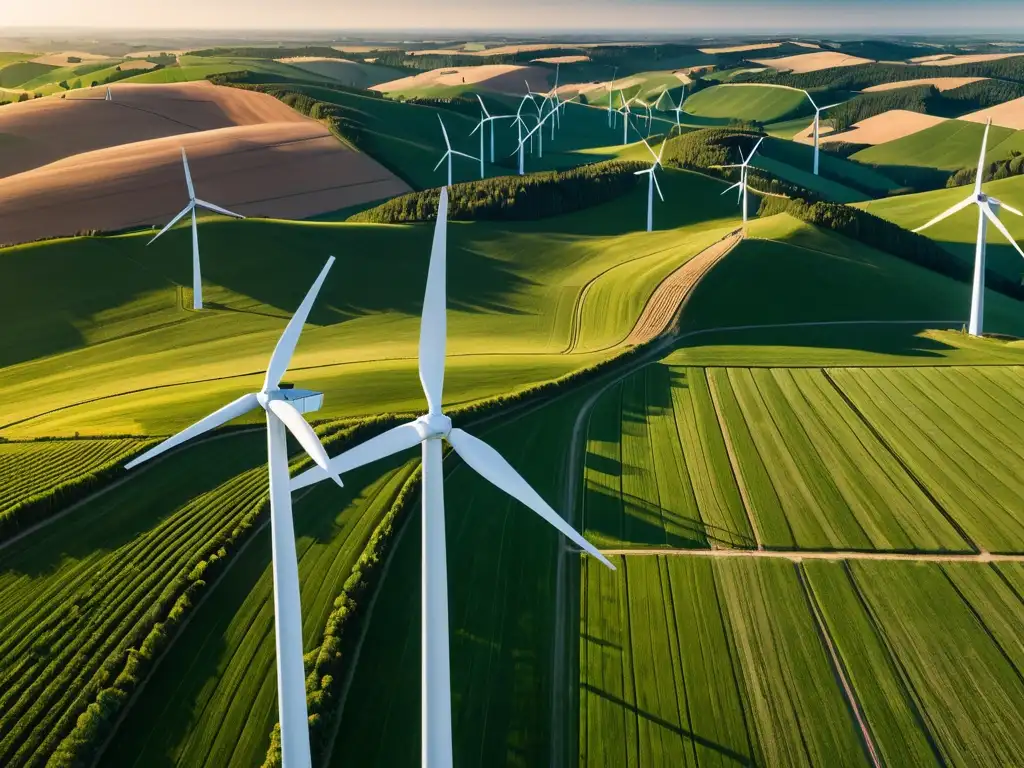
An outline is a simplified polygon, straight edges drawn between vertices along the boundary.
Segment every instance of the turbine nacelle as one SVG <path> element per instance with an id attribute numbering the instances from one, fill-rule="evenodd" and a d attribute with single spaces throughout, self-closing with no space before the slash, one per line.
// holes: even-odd
<path id="1" fill-rule="evenodd" d="M 421 440 L 448 438 L 452 430 L 452 423 L 450 418 L 442 413 L 428 413 L 417 418 L 413 423 Z"/>

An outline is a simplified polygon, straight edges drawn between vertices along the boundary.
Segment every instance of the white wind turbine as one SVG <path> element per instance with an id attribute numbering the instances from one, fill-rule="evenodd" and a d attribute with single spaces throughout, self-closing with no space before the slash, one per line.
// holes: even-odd
<path id="1" fill-rule="evenodd" d="M 620 102 L 624 105 L 617 110 L 617 111 L 622 114 L 624 119 L 623 140 L 622 144 L 624 146 L 628 144 L 628 132 L 629 118 L 632 113 L 629 107 L 631 102 L 625 100 L 622 91 L 620 91 Z"/>
<path id="2" fill-rule="evenodd" d="M 618 119 L 613 117 L 618 111 L 614 110 L 612 105 L 614 92 L 613 90 L 615 81 L 617 74 L 618 67 L 615 67 L 613 71 L 613 76 L 608 85 L 608 121 L 609 127 L 614 127 L 613 119 L 614 120 Z"/>
<path id="3" fill-rule="evenodd" d="M 757 142 L 749 154 L 744 158 L 742 150 L 740 148 L 741 163 L 715 167 L 724 168 L 740 168 L 741 180 L 730 186 L 722 193 L 723 195 L 734 189 L 739 188 L 738 196 L 742 207 L 742 220 L 745 228 L 748 218 L 748 188 L 747 175 L 750 162 L 765 137 L 762 136 Z"/>
<path id="4" fill-rule="evenodd" d="M 523 129 L 527 128 L 526 123 L 522 116 L 522 109 L 529 98 L 528 96 L 521 101 L 513 123 L 517 129 L 518 145 L 517 143 L 518 161 L 518 175 L 524 175 L 524 165 L 525 143 L 523 135 Z"/>
<path id="5" fill-rule="evenodd" d="M 662 158 L 666 142 L 662 142 L 658 155 L 654 153 L 648 142 L 644 138 L 643 142 L 654 159 L 654 163 L 649 169 L 645 170 L 636 171 L 634 175 L 642 175 L 646 174 L 649 176 L 648 193 L 647 220 L 647 232 L 653 231 L 653 193 L 656 187 L 660 199 L 664 203 L 664 198 L 656 177 L 656 169 L 662 165 Z"/>
<path id="6" fill-rule="evenodd" d="M 481 133 L 480 138 L 480 160 L 481 178 L 483 178 L 485 173 L 484 164 L 484 130 L 487 123 L 490 123 L 491 128 L 490 133 L 490 157 L 492 165 L 495 161 L 495 125 L 496 121 L 505 119 L 510 120 L 514 120 L 516 116 L 508 115 L 491 115 L 487 109 L 479 94 L 476 94 L 483 113 L 480 122 L 470 135 L 477 132 L 478 129 Z"/>
<path id="7" fill-rule="evenodd" d="M 991 222 L 1004 236 L 1023 258 L 1024 253 L 997 216 L 1000 208 L 1018 216 L 1023 216 L 1022 212 L 998 200 L 983 193 L 982 189 L 988 133 L 992 124 L 989 118 L 984 134 L 974 188 L 969 196 L 914 231 L 920 232 L 973 204 L 978 206 L 978 227 L 972 287 L 972 294 L 969 327 L 970 335 L 978 336 L 982 335 L 984 307 L 984 285 L 987 236 L 987 223 Z"/>
<path id="8" fill-rule="evenodd" d="M 427 279 L 421 323 L 419 347 L 419 374 L 428 406 L 428 413 L 411 422 L 401 425 L 348 450 L 330 460 L 330 470 L 340 474 L 421 444 L 422 462 L 422 670 L 421 691 L 422 765 L 426 768 L 450 768 L 453 763 L 451 709 L 447 567 L 442 456 L 442 441 L 446 439 L 468 467 L 525 505 L 577 545 L 610 568 L 615 568 L 600 552 L 563 520 L 495 449 L 461 429 L 453 428 L 450 419 L 442 412 L 442 394 L 445 369 L 446 337 L 446 242 L 447 190 L 442 188 Z M 328 473 L 317 467 L 294 478 L 291 486 L 294 491 L 324 479 Z"/>
<path id="9" fill-rule="evenodd" d="M 670 111 L 675 111 L 675 124 L 678 129 L 681 125 L 681 114 L 683 103 L 685 96 L 685 83 L 680 96 L 679 104 L 675 104 L 667 88 L 662 92 L 655 104 L 656 109 L 663 98 L 667 97 L 670 105 L 672 105 Z"/>
<path id="10" fill-rule="evenodd" d="M 452 149 L 446 129 L 440 115 L 438 115 L 442 130 L 446 146 L 446 151 L 433 170 L 436 171 L 447 159 L 447 186 L 451 186 L 453 182 L 452 179 L 452 156 L 457 155 L 475 161 L 477 159 L 469 155 Z"/>
<path id="11" fill-rule="evenodd" d="M 813 173 L 819 176 L 819 144 L 820 116 L 823 111 L 827 110 L 839 105 L 841 102 L 821 107 L 818 107 L 811 96 L 807 91 L 803 91 L 814 108 L 815 112 L 813 127 L 813 141 L 814 145 L 813 168 Z"/>
<path id="12" fill-rule="evenodd" d="M 321 393 L 305 390 L 281 388 L 280 381 L 287 370 L 303 326 L 335 257 L 330 257 L 282 334 L 272 354 L 261 391 L 242 396 L 154 447 L 126 465 L 130 469 L 200 435 L 258 408 L 265 410 L 267 433 L 278 694 L 283 764 L 289 768 L 308 768 L 311 764 L 306 700 L 299 576 L 293 525 L 286 434 L 290 431 L 307 454 L 340 486 L 341 480 L 337 471 L 331 468 L 325 449 L 302 414 L 318 410 L 324 401 Z"/>
<path id="13" fill-rule="evenodd" d="M 182 147 L 182 157 L 187 187 L 190 199 L 188 205 L 165 226 L 147 245 L 152 244 L 185 216 L 191 213 L 192 242 L 193 246 L 193 308 L 197 310 L 203 309 L 202 286 L 196 213 L 197 207 L 239 219 L 244 219 L 245 217 L 197 198 L 190 172 L 186 151 Z"/>
<path id="14" fill-rule="evenodd" d="M 543 158 L 543 127 L 545 122 L 554 114 L 555 110 L 554 108 L 543 117 L 539 118 L 536 126 L 520 137 L 519 143 L 517 148 L 512 154 L 519 153 L 519 175 L 524 175 L 524 156 L 525 146 L 528 140 L 532 145 L 534 133 L 538 135 L 538 157 Z"/>

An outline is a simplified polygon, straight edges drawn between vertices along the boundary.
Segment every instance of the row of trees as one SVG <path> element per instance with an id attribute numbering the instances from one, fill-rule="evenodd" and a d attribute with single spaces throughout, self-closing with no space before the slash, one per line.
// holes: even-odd
<path id="1" fill-rule="evenodd" d="M 1011 150 L 1008 158 L 988 164 L 984 167 L 983 178 L 986 181 L 998 180 L 1024 174 L 1024 156 L 1018 150 Z M 977 167 L 962 168 L 953 174 L 946 183 L 946 187 L 955 187 L 974 184 L 977 174 Z"/>
<path id="2" fill-rule="evenodd" d="M 877 63 L 848 67 L 836 67 L 805 73 L 788 73 L 769 69 L 761 72 L 743 73 L 736 76 L 732 82 L 769 83 L 805 89 L 820 89 L 858 91 L 868 87 L 882 83 L 939 77 L 984 77 L 1024 83 L 1024 57 L 1010 57 L 1003 59 L 946 66 L 889 64 Z"/>
<path id="3" fill-rule="evenodd" d="M 449 218 L 453 220 L 531 220 L 564 214 L 610 201 L 632 190 L 638 182 L 634 172 L 645 167 L 641 162 L 607 161 L 563 171 L 552 171 L 522 176 L 504 176 L 453 185 L 449 193 Z M 395 197 L 376 207 L 354 215 L 348 221 L 375 223 L 394 223 L 428 221 L 436 218 L 440 192 L 437 188 Z"/>

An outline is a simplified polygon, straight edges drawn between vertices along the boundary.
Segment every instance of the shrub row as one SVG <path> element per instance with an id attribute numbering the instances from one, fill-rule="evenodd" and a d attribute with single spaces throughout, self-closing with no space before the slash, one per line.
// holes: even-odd
<path id="1" fill-rule="evenodd" d="M 960 260 L 930 239 L 862 210 L 841 204 L 822 201 L 811 203 L 801 199 L 763 198 L 759 210 L 759 216 L 769 216 L 780 213 L 786 213 L 807 222 L 833 231 L 869 246 L 940 273 L 962 282 L 971 282 L 973 266 Z M 986 270 L 986 286 L 1016 299 L 1024 299 L 1024 286 L 993 270 Z"/>
<path id="2" fill-rule="evenodd" d="M 519 176 L 504 176 L 453 185 L 449 193 L 449 219 L 454 220 L 529 220 L 564 214 L 607 202 L 626 194 L 637 185 L 636 171 L 647 166 L 637 162 L 606 161 L 563 171 L 552 171 Z M 353 222 L 392 223 L 427 221 L 436 218 L 440 189 L 432 189 L 399 196 L 368 210 L 356 214 L 348 220 Z"/>
<path id="3" fill-rule="evenodd" d="M 144 441 L 140 440 L 138 450 L 133 453 L 115 458 L 92 472 L 73 478 L 46 491 L 26 498 L 16 505 L 0 514 L 0 542 L 18 533 L 21 529 L 29 527 L 53 515 L 84 498 L 100 487 L 106 485 L 113 479 L 125 473 L 123 465 L 134 456 L 153 445 L 156 441 Z"/>

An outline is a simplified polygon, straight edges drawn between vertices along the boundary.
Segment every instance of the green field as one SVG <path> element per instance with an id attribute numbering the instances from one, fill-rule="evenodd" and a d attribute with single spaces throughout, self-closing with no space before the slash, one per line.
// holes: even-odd
<path id="1" fill-rule="evenodd" d="M 793 89 L 755 85 L 719 85 L 702 90 L 688 97 L 685 104 L 685 114 L 698 117 L 737 120 L 756 121 L 764 123 L 771 123 L 799 116 L 805 113 L 814 114 L 804 93 Z"/>
<path id="2" fill-rule="evenodd" d="M 580 651 L 580 765 L 592 766 L 697 765 L 872 765 L 825 638 L 829 639 L 855 694 L 872 746 L 887 765 L 1011 765 L 1023 746 L 1015 719 L 1024 698 L 1024 686 L 1015 672 L 1022 650 L 1016 635 L 1024 625 L 1024 608 L 1007 584 L 1021 579 L 1016 566 L 997 571 L 983 565 L 812 562 L 797 566 L 785 561 L 640 556 L 617 559 L 620 569 L 613 574 L 589 561 L 584 565 Z"/>
<path id="3" fill-rule="evenodd" d="M 903 184 L 920 188 L 941 187 L 954 171 L 968 167 L 976 167 L 985 128 L 984 124 L 954 120 L 949 120 L 935 126 L 899 139 L 867 148 L 853 154 L 850 159 L 877 167 L 882 172 Z M 1024 151 L 1024 132 L 993 125 L 990 132 L 986 160 L 992 162 L 1010 157 L 1012 151 Z"/>
<path id="4" fill-rule="evenodd" d="M 379 84 L 405 76 L 403 72 L 392 68 L 341 59 L 323 59 L 325 60 L 288 62 L 290 66 L 309 72 L 326 80 L 336 82 L 349 87 L 366 89 Z"/>
<path id="5" fill-rule="evenodd" d="M 872 213 L 908 229 L 919 227 L 969 195 L 972 190 L 971 185 L 912 195 L 899 196 L 865 203 L 859 206 Z M 937 224 L 923 233 L 937 242 L 966 263 L 974 265 L 977 230 L 977 211 L 973 207 Z M 1024 261 L 995 228 L 988 226 L 986 266 L 1018 282 L 1024 274 Z M 1018 208 L 1024 204 L 1024 178 L 1013 177 L 986 183 L 983 188 L 986 193 Z M 1024 219 L 1005 212 L 999 218 L 1018 242 L 1024 242 Z"/>
<path id="6" fill-rule="evenodd" d="M 204 79 L 211 75 L 247 70 L 256 74 L 269 75 L 275 80 L 289 80 L 297 82 L 318 83 L 330 82 L 331 78 L 310 72 L 295 66 L 277 62 L 272 59 L 235 57 L 204 57 L 185 55 L 178 58 L 178 65 L 141 73 L 125 80 L 134 83 L 169 83 L 184 82 Z"/>
<path id="7" fill-rule="evenodd" d="M 38 77 L 58 69 L 59 68 L 51 65 L 34 63 L 29 61 L 14 62 L 0 68 L 0 87 L 9 88 L 18 88 Z"/>

